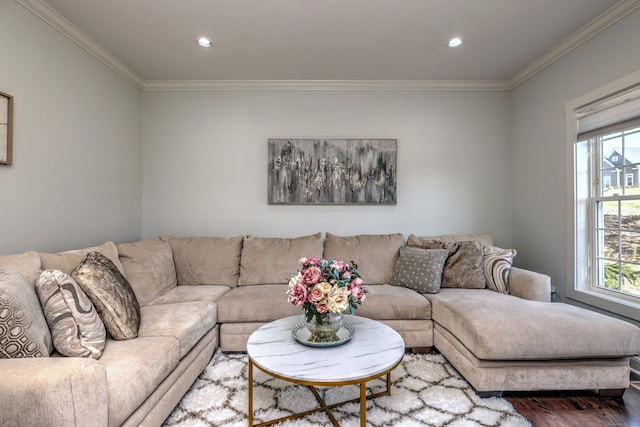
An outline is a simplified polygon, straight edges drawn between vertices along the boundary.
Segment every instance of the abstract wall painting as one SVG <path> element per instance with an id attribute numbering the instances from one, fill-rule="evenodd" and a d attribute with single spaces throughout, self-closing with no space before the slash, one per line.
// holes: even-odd
<path id="1" fill-rule="evenodd" d="M 396 204 L 396 164 L 397 140 L 393 139 L 268 139 L 268 204 L 382 204 L 391 205 Z"/>

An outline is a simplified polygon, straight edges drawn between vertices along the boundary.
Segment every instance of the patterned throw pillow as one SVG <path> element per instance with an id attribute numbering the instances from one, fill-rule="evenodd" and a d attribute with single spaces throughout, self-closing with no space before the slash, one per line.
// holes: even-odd
<path id="1" fill-rule="evenodd" d="M 48 324 L 52 334 L 53 345 L 61 355 L 72 357 L 87 357 L 98 359 L 101 355 L 105 345 L 106 333 L 104 325 L 93 305 L 84 292 L 70 276 L 59 270 L 47 270 L 42 272 L 36 284 L 36 289 Z"/>
<path id="2" fill-rule="evenodd" d="M 486 278 L 488 288 L 498 292 L 508 294 L 509 292 L 508 283 L 509 279 L 509 275 L 513 260 L 517 253 L 515 249 L 503 249 L 492 246 L 484 246 L 484 267 Z"/>
<path id="3" fill-rule="evenodd" d="M 51 336 L 33 285 L 21 274 L 7 267 L 0 267 L 0 358 L 48 357 L 52 349 L 51 342 Z"/>
<path id="4" fill-rule="evenodd" d="M 443 269 L 448 253 L 445 249 L 425 249 L 409 247 L 403 247 L 399 250 L 400 254 L 395 266 L 391 284 L 398 286 L 404 286 L 422 293 L 434 294 L 439 292 L 441 285 Z"/>
<path id="5" fill-rule="evenodd" d="M 486 279 L 484 271 L 483 258 L 483 245 L 477 241 L 463 241 L 452 243 L 433 240 L 421 240 L 419 243 L 420 247 L 427 249 L 446 249 L 449 255 L 445 264 L 443 274 L 442 287 L 447 288 L 464 288 L 481 289 L 486 287 Z"/>
<path id="6" fill-rule="evenodd" d="M 137 337 L 140 320 L 140 307 L 135 295 L 128 281 L 110 259 L 100 253 L 95 251 L 87 254 L 79 265 L 72 271 L 71 276 L 88 296 L 97 310 L 109 334 L 116 340 L 125 340 Z"/>

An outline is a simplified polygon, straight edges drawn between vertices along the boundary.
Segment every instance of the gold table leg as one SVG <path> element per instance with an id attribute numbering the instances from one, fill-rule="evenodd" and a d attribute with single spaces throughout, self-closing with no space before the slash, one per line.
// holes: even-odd
<path id="1" fill-rule="evenodd" d="M 321 411 L 325 411 L 335 427 L 340 427 L 336 417 L 331 413 L 331 409 L 350 403 L 360 402 L 360 427 L 366 427 L 366 403 L 367 399 L 371 399 L 387 395 L 391 395 L 391 371 L 395 366 L 386 373 L 386 390 L 366 395 L 366 383 L 370 380 L 381 377 L 368 378 L 358 383 L 360 388 L 360 396 L 357 398 L 328 405 L 326 403 L 314 386 L 308 384 L 304 384 L 311 390 L 320 406 L 310 410 L 253 425 L 253 363 L 249 357 L 248 372 L 248 423 L 249 427 L 262 427 L 289 420 L 300 418 Z M 286 381 L 287 379 L 276 376 L 275 377 Z M 271 375 L 268 371 L 263 372 Z M 290 382 L 297 383 L 295 381 Z"/>

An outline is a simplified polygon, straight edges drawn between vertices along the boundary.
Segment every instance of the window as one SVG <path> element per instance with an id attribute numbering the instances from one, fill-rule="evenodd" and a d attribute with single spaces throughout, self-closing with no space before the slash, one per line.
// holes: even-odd
<path id="1" fill-rule="evenodd" d="M 609 88 L 607 94 L 600 90 L 567 104 L 567 135 L 571 163 L 569 182 L 573 203 L 571 215 L 569 274 L 570 284 L 567 288 L 567 297 L 640 321 L 640 187 L 638 183 L 638 168 L 640 164 L 640 82 L 640 73 L 636 73 L 635 81 L 625 86 Z"/>

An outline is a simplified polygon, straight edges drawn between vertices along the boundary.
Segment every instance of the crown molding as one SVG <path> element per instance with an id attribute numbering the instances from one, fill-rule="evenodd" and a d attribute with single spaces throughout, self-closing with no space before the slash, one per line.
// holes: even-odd
<path id="1" fill-rule="evenodd" d="M 518 72 L 508 80 L 389 80 L 206 80 L 184 81 L 145 81 L 136 73 L 65 18 L 41 0 L 15 0 L 21 5 L 84 49 L 100 61 L 127 80 L 136 87 L 144 91 L 185 91 L 208 90 L 315 90 L 430 91 L 507 91 L 513 89 L 622 18 L 640 7 L 640 0 L 622 0 L 569 37 Z"/>
<path id="2" fill-rule="evenodd" d="M 186 91 L 241 90 L 304 90 L 308 91 L 321 90 L 347 91 L 351 90 L 390 91 L 506 91 L 510 82 L 503 80 L 422 80 L 403 81 L 395 80 L 195 80 L 193 81 L 145 81 L 142 91 Z"/>
<path id="3" fill-rule="evenodd" d="M 142 89 L 144 82 L 141 77 L 78 28 L 52 8 L 41 0 L 15 0 L 21 5 L 92 55 L 127 80 L 137 88 Z"/>
<path id="4" fill-rule="evenodd" d="M 581 28 L 566 39 L 529 64 L 509 79 L 508 91 L 513 89 L 573 50 L 635 10 L 640 7 L 640 0 L 622 0 L 601 15 Z"/>

